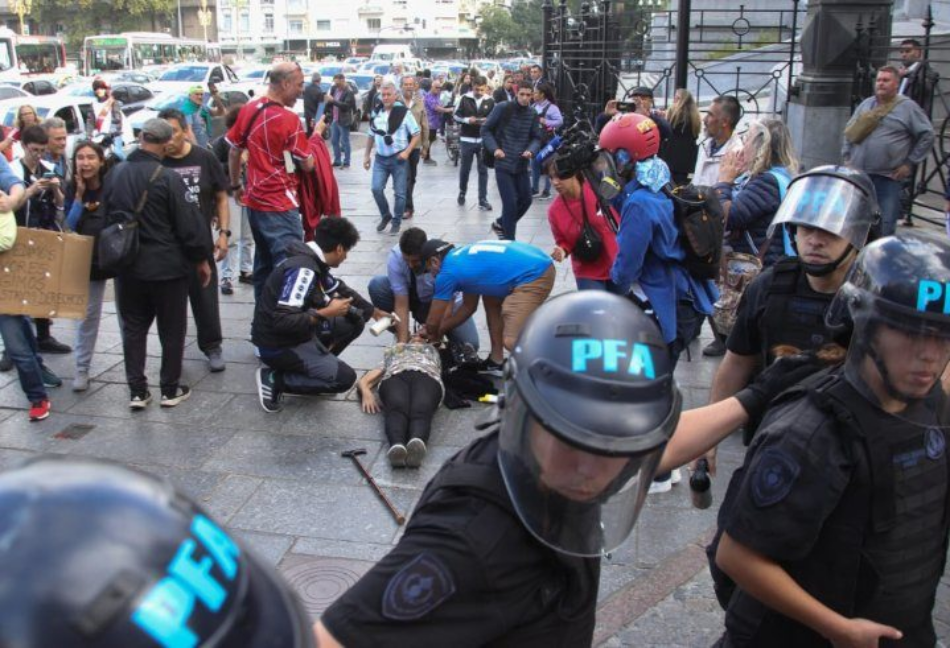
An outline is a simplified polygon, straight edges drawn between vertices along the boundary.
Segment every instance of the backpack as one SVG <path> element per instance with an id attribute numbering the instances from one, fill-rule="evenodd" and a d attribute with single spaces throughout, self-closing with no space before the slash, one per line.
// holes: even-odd
<path id="1" fill-rule="evenodd" d="M 664 194 L 670 198 L 673 204 L 674 222 L 680 234 L 680 240 L 685 253 L 683 264 L 689 274 L 696 280 L 714 280 L 719 277 L 724 237 L 724 217 L 721 202 L 712 187 L 689 185 L 674 187 L 664 186 Z"/>

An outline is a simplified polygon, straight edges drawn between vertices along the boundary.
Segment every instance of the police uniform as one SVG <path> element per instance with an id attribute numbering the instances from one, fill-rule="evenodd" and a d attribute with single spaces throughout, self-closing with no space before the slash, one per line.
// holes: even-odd
<path id="1" fill-rule="evenodd" d="M 835 293 L 820 293 L 812 289 L 803 268 L 796 257 L 784 258 L 765 270 L 749 284 L 741 298 L 737 310 L 735 323 L 726 344 L 728 350 L 741 356 L 759 356 L 764 367 L 775 361 L 774 348 L 780 345 L 790 345 L 802 350 L 813 350 L 833 341 L 833 334 L 825 325 L 825 314 Z"/>
<path id="2" fill-rule="evenodd" d="M 849 618 L 858 617 L 897 627 L 905 635 L 901 642 L 881 641 L 881 645 L 933 647 L 936 641 L 932 617 L 936 589 L 945 566 L 950 518 L 950 460 L 945 432 L 935 425 L 927 427 L 882 412 L 851 386 L 839 369 L 825 376 L 818 376 L 784 398 L 782 405 L 773 408 L 756 437 L 741 469 L 734 474 L 722 508 L 729 511 L 723 527 L 735 541 L 778 563 L 806 591 L 828 607 Z M 826 646 L 830 643 L 812 630 L 772 610 L 741 589 L 736 589 L 727 608 L 724 646 Z M 923 409 L 920 402 L 909 406 Z"/>
<path id="3" fill-rule="evenodd" d="M 415 646 L 465 646 L 574 647 L 590 645 L 593 635 L 600 566 L 599 559 L 566 556 L 541 544 L 527 530 L 514 511 L 498 466 L 498 432 L 480 438 L 446 463 L 425 490 L 397 547 L 322 614 L 322 621 L 336 639 L 348 647 Z"/>

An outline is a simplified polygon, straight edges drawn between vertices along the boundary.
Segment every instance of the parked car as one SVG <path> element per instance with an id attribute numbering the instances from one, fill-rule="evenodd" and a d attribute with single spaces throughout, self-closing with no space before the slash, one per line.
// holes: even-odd
<path id="1" fill-rule="evenodd" d="M 157 77 L 142 71 L 134 70 L 125 70 L 111 73 L 100 74 L 96 77 L 102 78 L 112 85 L 114 85 L 119 82 L 131 82 L 143 85 L 155 82 Z"/>
<path id="2" fill-rule="evenodd" d="M 19 107 L 27 103 L 36 109 L 38 119 L 41 121 L 50 117 L 58 117 L 64 120 L 68 135 L 66 154 L 70 157 L 77 141 L 87 138 L 93 132 L 95 116 L 93 99 L 86 97 L 79 97 L 61 93 L 38 97 L 30 96 L 7 100 L 0 102 L 0 123 L 8 127 L 13 127 Z M 124 120 L 123 136 L 127 144 L 132 138 L 132 130 L 128 119 Z"/>
<path id="3" fill-rule="evenodd" d="M 33 96 L 17 87 L 3 83 L 4 84 L 0 84 L 0 101 L 8 99 Z"/>
<path id="4" fill-rule="evenodd" d="M 57 93 L 57 87 L 52 81 L 45 79 L 24 78 L 16 80 L 11 79 L 0 82 L 4 85 L 17 88 L 30 95 L 39 96 L 51 95 Z"/>
<path id="5" fill-rule="evenodd" d="M 356 67 L 368 60 L 368 57 L 356 56 L 358 57 L 349 57 L 343 62 L 347 65 L 351 65 Z"/>
<path id="6" fill-rule="evenodd" d="M 223 88 L 229 84 L 237 83 L 240 79 L 228 66 L 218 63 L 184 63 L 170 67 L 159 75 L 158 80 L 148 85 L 149 89 L 155 93 L 170 92 L 185 92 L 194 85 L 202 85 L 207 88 L 209 83 L 214 83 Z"/>
<path id="7" fill-rule="evenodd" d="M 129 115 L 145 107 L 154 97 L 154 93 L 145 86 L 138 83 L 118 81 L 110 86 L 113 97 L 122 102 L 122 111 L 125 115 Z M 91 82 L 79 82 L 63 88 L 60 92 L 72 96 L 94 98 L 94 94 Z"/>

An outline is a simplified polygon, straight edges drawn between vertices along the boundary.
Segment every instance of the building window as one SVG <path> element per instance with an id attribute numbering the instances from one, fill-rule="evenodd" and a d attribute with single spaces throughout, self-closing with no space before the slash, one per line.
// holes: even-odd
<path id="1" fill-rule="evenodd" d="M 222 32 L 229 33 L 233 31 L 232 14 L 230 11 L 222 11 Z"/>
<path id="2" fill-rule="evenodd" d="M 316 31 L 331 31 L 331 20 L 316 20 Z"/>
<path id="3" fill-rule="evenodd" d="M 246 33 L 250 31 L 250 16 L 248 11 L 241 11 L 240 15 L 239 24 L 239 32 Z"/>
<path id="4" fill-rule="evenodd" d="M 371 31 L 377 31 L 381 29 L 381 18 L 368 18 L 367 21 L 367 28 Z"/>
<path id="5" fill-rule="evenodd" d="M 304 21 L 299 19 L 294 19 L 289 21 L 289 29 L 291 34 L 302 34 L 304 31 Z"/>
<path id="6" fill-rule="evenodd" d="M 261 0 L 260 4 L 263 6 L 273 6 L 275 1 L 276 0 Z"/>
<path id="7" fill-rule="evenodd" d="M 264 29 L 265 33 L 272 33 L 274 30 L 274 17 L 273 13 L 268 12 L 264 14 Z"/>

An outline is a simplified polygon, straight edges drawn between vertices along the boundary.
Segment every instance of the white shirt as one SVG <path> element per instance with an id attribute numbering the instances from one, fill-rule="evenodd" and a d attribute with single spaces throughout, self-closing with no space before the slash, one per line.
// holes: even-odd
<path id="1" fill-rule="evenodd" d="M 739 135 L 735 131 L 730 138 L 714 153 L 712 152 L 713 138 L 708 138 L 701 143 L 692 180 L 692 184 L 696 186 L 714 186 L 718 181 L 720 164 L 726 152 L 741 146 Z"/>

